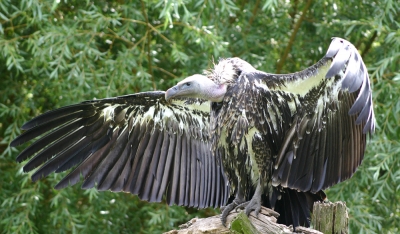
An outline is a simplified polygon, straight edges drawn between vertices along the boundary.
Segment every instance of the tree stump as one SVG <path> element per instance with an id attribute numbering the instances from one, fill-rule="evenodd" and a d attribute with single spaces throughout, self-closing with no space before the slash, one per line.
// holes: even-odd
<path id="1" fill-rule="evenodd" d="M 316 229 L 326 234 L 348 234 L 348 215 L 347 208 L 345 202 L 338 202 L 334 203 L 328 202 L 316 202 L 313 207 L 312 220 L 312 226 Z"/>
<path id="2" fill-rule="evenodd" d="M 220 215 L 218 215 L 206 218 L 195 218 L 184 224 L 179 226 L 180 230 L 171 230 L 165 234 L 185 234 L 216 233 L 233 233 L 237 234 L 241 233 L 245 234 L 260 233 L 294 233 L 293 227 L 277 223 L 277 218 L 279 214 L 263 207 L 257 218 L 253 211 L 248 218 L 243 212 L 244 211 L 230 213 L 227 218 L 227 227 L 223 226 L 220 219 Z M 348 219 L 347 210 L 344 202 L 331 203 L 315 203 L 314 206 L 312 218 L 312 225 L 316 230 L 310 228 L 300 227 L 296 227 L 296 233 L 312 234 L 333 233 L 348 233 Z"/>

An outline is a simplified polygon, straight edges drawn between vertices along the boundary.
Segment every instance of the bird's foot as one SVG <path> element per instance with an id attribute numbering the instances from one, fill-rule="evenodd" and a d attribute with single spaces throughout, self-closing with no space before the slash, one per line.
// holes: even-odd
<path id="1" fill-rule="evenodd" d="M 241 204 L 236 207 L 236 210 L 240 209 L 244 209 L 245 214 L 248 216 L 249 216 L 252 211 L 254 211 L 257 218 L 260 212 L 261 208 L 261 197 L 257 196 L 253 196 L 253 198 L 249 201 L 245 202 Z"/>
<path id="2" fill-rule="evenodd" d="M 221 207 L 220 209 L 222 213 L 221 216 L 221 220 L 223 225 L 226 226 L 226 224 L 227 218 L 230 212 L 242 204 L 246 202 L 245 201 L 241 199 L 237 199 L 237 197 L 234 201 L 226 206 Z"/>

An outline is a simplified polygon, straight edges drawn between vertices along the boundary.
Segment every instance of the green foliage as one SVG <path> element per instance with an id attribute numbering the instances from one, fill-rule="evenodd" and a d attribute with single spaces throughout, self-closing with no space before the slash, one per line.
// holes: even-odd
<path id="1" fill-rule="evenodd" d="M 354 43 L 361 53 L 370 71 L 373 86 L 377 126 L 376 134 L 368 143 L 364 162 L 353 178 L 328 190 L 329 199 L 346 201 L 350 211 L 350 226 L 353 233 L 398 233 L 400 225 L 400 164 L 399 160 L 400 148 L 400 102 L 398 96 L 400 92 L 400 27 L 399 22 L 400 2 L 391 0 L 373 1 L 292 1 L 260 0 L 249 3 L 243 0 L 202 0 L 198 1 L 176 0 L 79 1 L 73 0 L 1 0 L 0 6 L 0 171 L 2 178 L 0 185 L 0 230 L 5 233 L 45 233 L 57 231 L 64 233 L 131 233 L 136 232 L 157 233 L 171 229 L 195 216 L 213 215 L 215 211 L 210 209 L 199 211 L 180 207 L 146 203 L 129 194 L 80 190 L 77 186 L 57 191 L 52 188 L 61 177 L 55 174 L 36 183 L 31 182 L 28 175 L 22 172 L 22 165 L 15 163 L 16 154 L 24 147 L 17 149 L 10 148 L 8 143 L 20 133 L 19 127 L 27 120 L 48 110 L 89 99 L 122 95 L 146 90 L 165 89 L 186 76 L 201 72 L 221 57 L 239 56 L 252 64 L 258 69 L 270 72 L 291 72 L 300 70 L 314 63 L 323 56 L 332 36 L 344 37 Z"/>
<path id="2" fill-rule="evenodd" d="M 231 233 L 236 234 L 250 234 L 257 233 L 258 231 L 251 222 L 248 216 L 242 211 L 237 215 L 231 223 L 230 230 Z"/>

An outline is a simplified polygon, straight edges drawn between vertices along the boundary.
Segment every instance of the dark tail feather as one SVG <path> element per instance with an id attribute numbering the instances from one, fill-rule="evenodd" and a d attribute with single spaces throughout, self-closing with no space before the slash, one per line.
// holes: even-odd
<path id="1" fill-rule="evenodd" d="M 326 197 L 325 193 L 321 190 L 315 194 L 310 192 L 300 192 L 287 188 L 274 188 L 273 194 L 271 195 L 270 199 L 264 199 L 264 200 L 269 200 L 267 206 L 271 207 L 280 214 L 277 221 L 282 224 L 288 225 L 292 225 L 295 227 L 300 226 L 309 227 L 310 225 L 311 212 L 313 207 L 314 202 L 319 201 L 323 201 Z"/>

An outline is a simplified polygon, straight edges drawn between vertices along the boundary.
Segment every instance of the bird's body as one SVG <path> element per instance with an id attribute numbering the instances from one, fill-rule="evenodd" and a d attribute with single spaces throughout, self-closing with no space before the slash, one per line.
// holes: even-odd
<path id="1" fill-rule="evenodd" d="M 52 129 L 48 135 L 38 140 L 19 155 L 17 160 L 21 161 L 35 155 L 23 169 L 27 172 L 45 163 L 33 176 L 34 180 L 75 166 L 77 167 L 55 187 L 60 188 L 77 183 L 82 175 L 85 180 L 83 188 L 96 187 L 101 190 L 124 191 L 136 194 L 142 199 L 150 201 L 161 201 L 162 195 L 167 195 L 167 203 L 202 208 L 211 206 L 218 207 L 226 205 L 230 193 L 235 195 L 233 202 L 225 207 L 222 216 L 223 223 L 229 212 L 237 207 L 244 207 L 247 213 L 260 210 L 264 194 L 269 207 L 285 212 L 282 222 L 296 225 L 308 225 L 309 201 L 322 200 L 322 190 L 350 177 L 361 162 L 364 154 L 367 132 L 373 133 L 375 123 L 369 79 L 364 63 L 354 46 L 342 39 L 334 38 L 326 56 L 310 68 L 297 73 L 282 75 L 263 73 L 239 58 L 222 59 L 207 76 L 197 75 L 187 78 L 165 92 L 149 92 L 109 99 L 90 101 L 45 113 L 24 125 L 23 129 L 27 131 L 13 141 L 12 145 L 17 146 Z M 291 203 L 282 205 L 283 209 L 276 206 L 282 201 Z"/>

